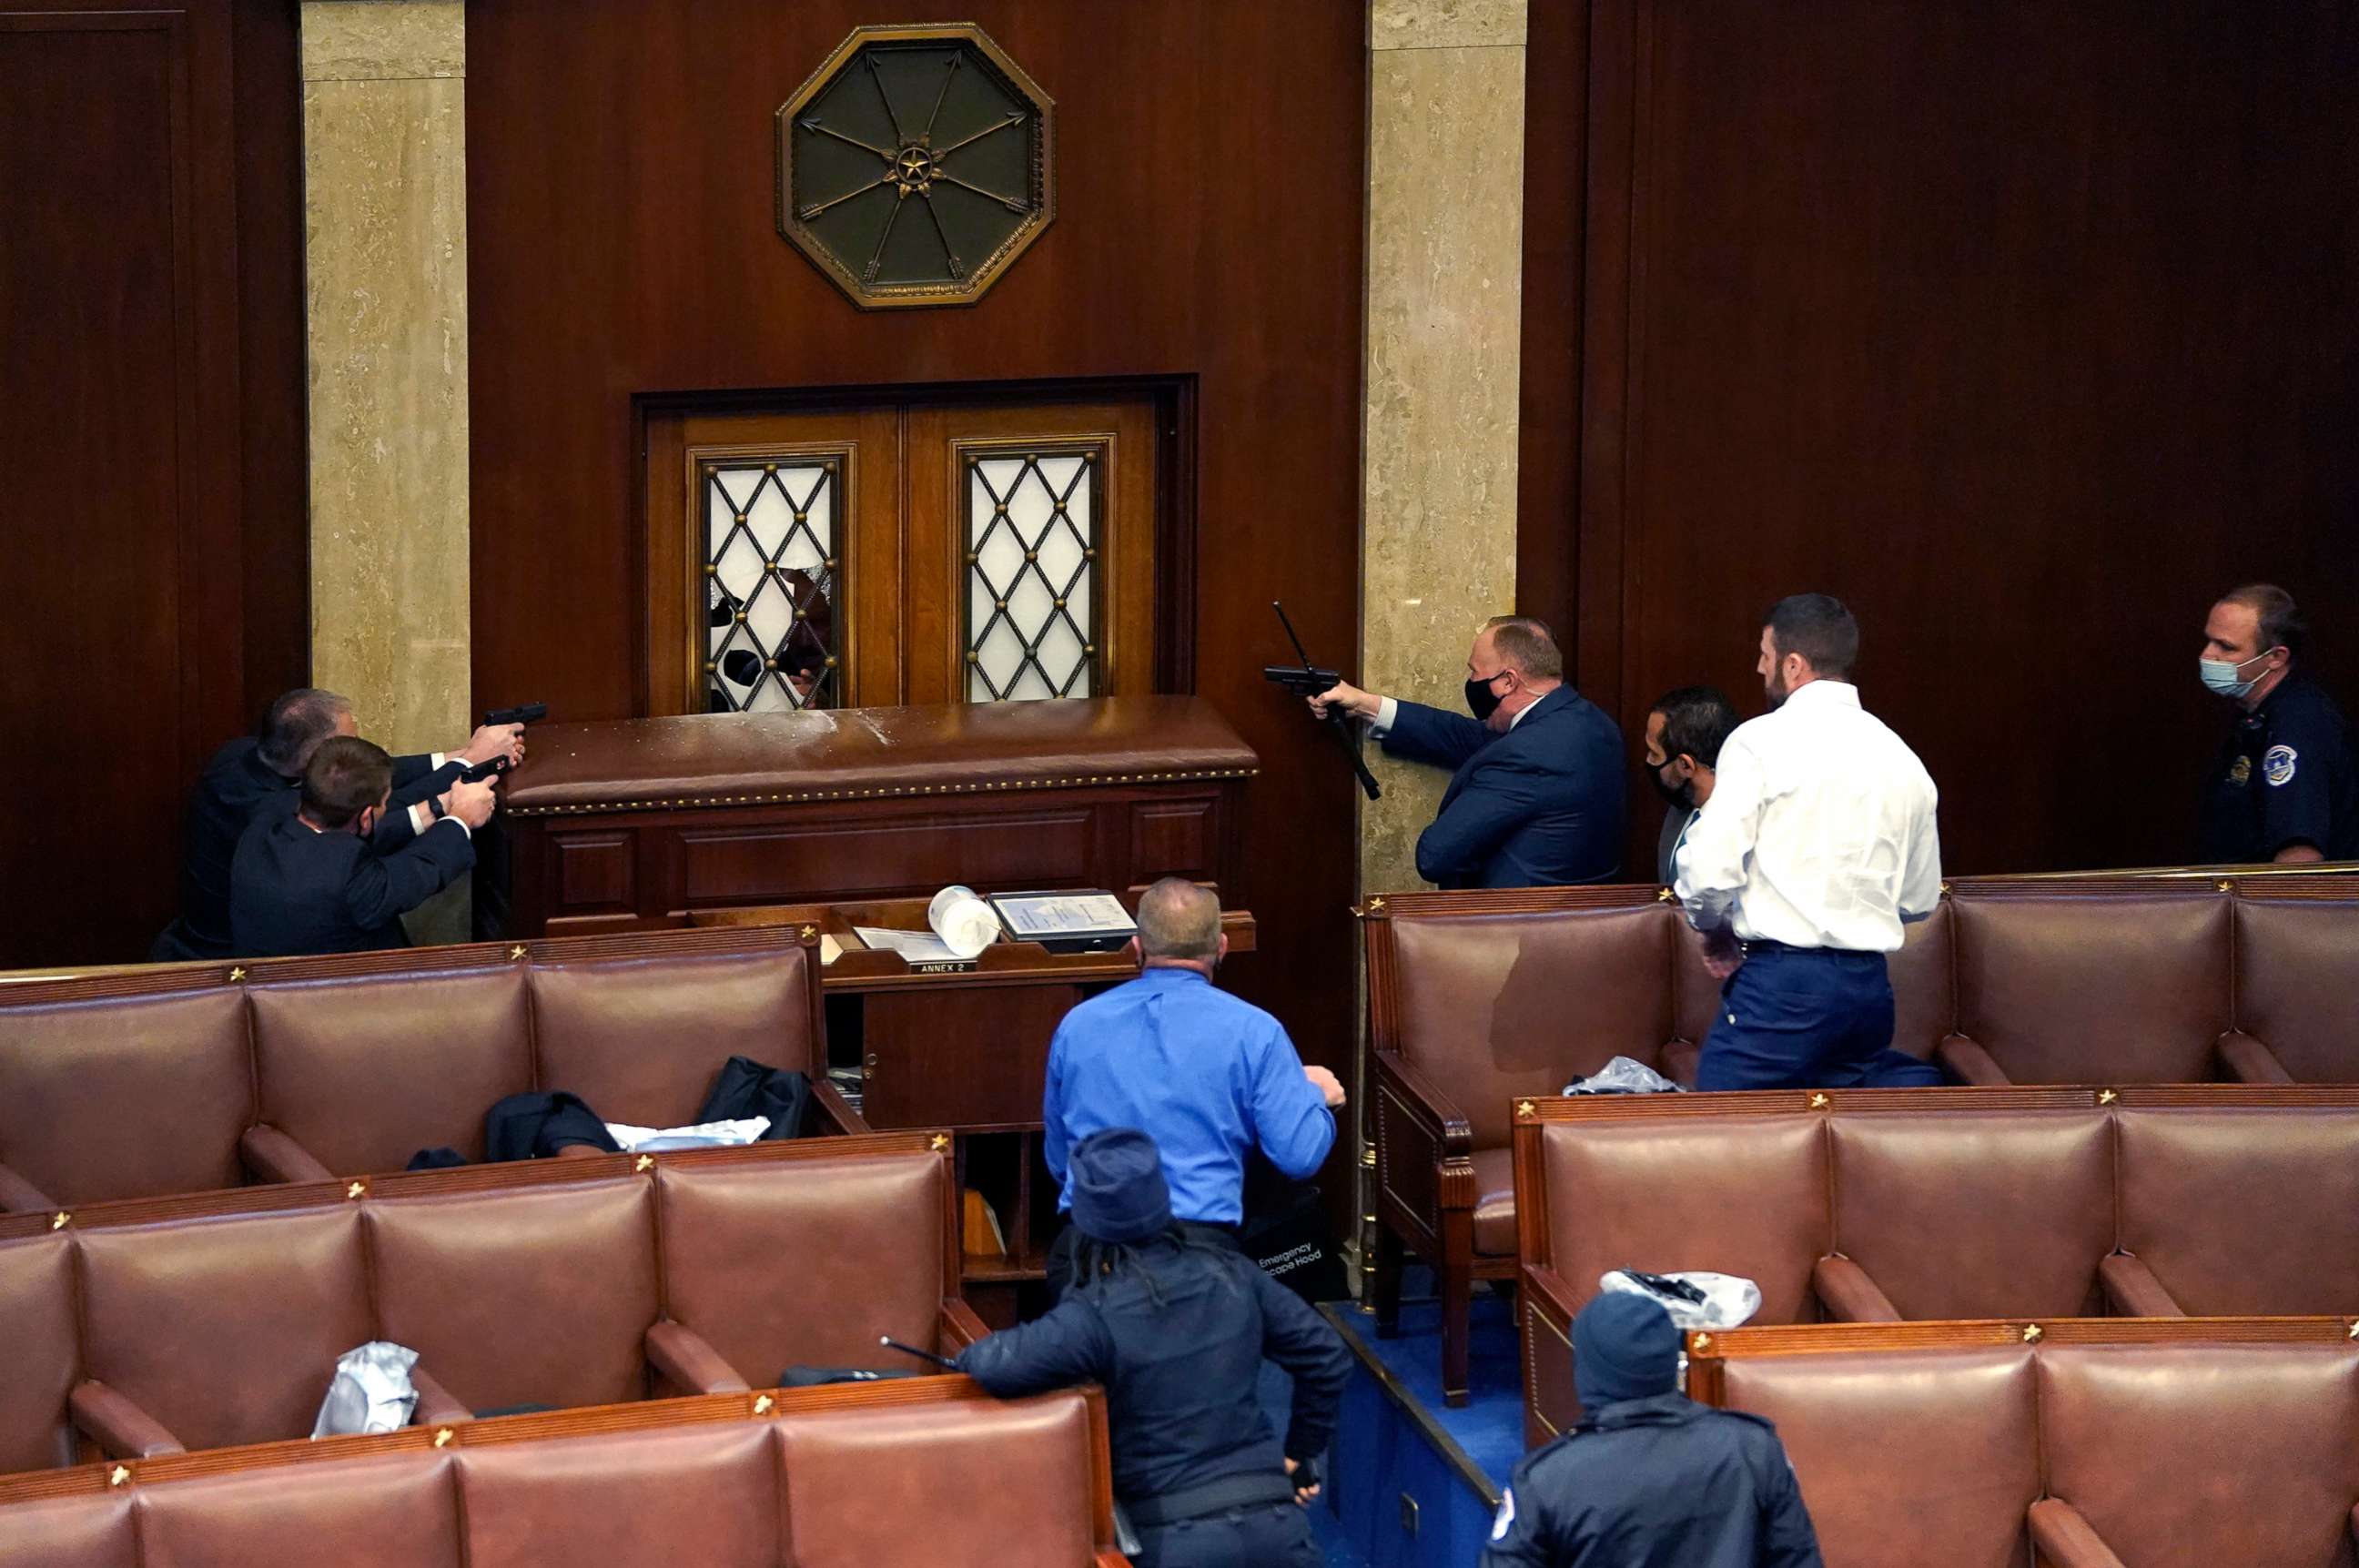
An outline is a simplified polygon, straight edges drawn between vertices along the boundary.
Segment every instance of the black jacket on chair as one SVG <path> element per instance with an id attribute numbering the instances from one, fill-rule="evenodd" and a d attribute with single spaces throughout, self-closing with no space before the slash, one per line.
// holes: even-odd
<path id="1" fill-rule="evenodd" d="M 300 782 L 275 772 L 260 758 L 257 741 L 249 735 L 224 745 L 212 756 L 190 796 L 186 811 L 179 920 L 159 937 L 149 955 L 152 962 L 236 956 L 231 917 L 231 868 L 242 836 L 262 805 L 291 800 Z M 429 754 L 395 757 L 392 803 L 373 841 L 381 853 L 397 850 L 413 835 L 406 806 L 445 790 L 465 766 L 454 759 L 435 769 Z"/>
<path id="2" fill-rule="evenodd" d="M 349 831 L 318 832 L 299 818 L 294 794 L 264 806 L 241 839 L 232 867 L 230 905 L 234 952 L 241 956 L 264 957 L 364 951 L 409 945 L 397 918 L 467 872 L 474 863 L 472 841 L 462 824 L 446 819 L 389 854 Z"/>

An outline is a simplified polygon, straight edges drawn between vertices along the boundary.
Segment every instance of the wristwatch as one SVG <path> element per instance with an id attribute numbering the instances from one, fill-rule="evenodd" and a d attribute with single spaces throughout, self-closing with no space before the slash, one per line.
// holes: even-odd
<path id="1" fill-rule="evenodd" d="M 443 806 L 440 796 L 429 796 L 427 800 L 431 817 L 439 822 L 448 814 Z"/>

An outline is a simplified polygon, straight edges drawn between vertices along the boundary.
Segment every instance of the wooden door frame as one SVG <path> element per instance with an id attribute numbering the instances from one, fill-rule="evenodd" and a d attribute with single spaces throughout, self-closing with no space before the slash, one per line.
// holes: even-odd
<path id="1" fill-rule="evenodd" d="M 1156 539 L 1154 691 L 1192 695 L 1196 685 L 1197 505 L 1200 489 L 1196 374 L 1150 376 L 640 392 L 630 397 L 630 571 L 636 611 L 631 620 L 635 717 L 651 715 L 653 648 L 648 612 L 651 517 L 648 506 L 650 425 L 657 419 L 717 414 L 804 414 L 909 401 L 949 406 L 1140 398 L 1152 403 L 1157 438 L 1155 491 Z"/>

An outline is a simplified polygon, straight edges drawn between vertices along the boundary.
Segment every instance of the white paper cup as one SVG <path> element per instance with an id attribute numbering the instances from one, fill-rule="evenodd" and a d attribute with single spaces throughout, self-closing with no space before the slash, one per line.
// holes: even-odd
<path id="1" fill-rule="evenodd" d="M 937 893 L 929 904 L 929 926 L 940 940 L 962 958 L 973 958 L 995 940 L 1000 926 L 994 910 L 969 887 L 952 885 Z"/>

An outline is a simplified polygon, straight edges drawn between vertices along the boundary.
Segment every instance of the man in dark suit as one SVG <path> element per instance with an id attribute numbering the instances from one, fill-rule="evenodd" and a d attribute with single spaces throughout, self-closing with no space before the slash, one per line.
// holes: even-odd
<path id="1" fill-rule="evenodd" d="M 1312 712 L 1323 718 L 1332 704 L 1369 722 L 1388 754 L 1455 769 L 1438 814 L 1418 841 L 1419 875 L 1441 887 L 1504 887 L 1607 881 L 1617 873 L 1625 815 L 1621 736 L 1613 721 L 1562 681 L 1562 657 L 1546 625 L 1527 617 L 1502 616 L 1486 623 L 1469 650 L 1465 691 L 1473 719 L 1340 684 L 1310 700 Z"/>
<path id="2" fill-rule="evenodd" d="M 231 931 L 230 886 L 232 861 L 245 830 L 265 802 L 290 803 L 313 753 L 326 738 L 357 734 L 349 701 L 334 692 L 298 688 L 273 702 L 256 735 L 232 740 L 213 754 L 188 803 L 185 825 L 179 917 L 158 936 L 147 955 L 151 963 L 236 956 Z M 448 789 L 464 768 L 502 755 L 519 762 L 523 757 L 522 725 L 481 726 L 461 750 L 393 758 L 393 798 L 377 828 L 376 847 L 389 854 L 431 821 L 424 802 Z"/>
<path id="3" fill-rule="evenodd" d="M 262 957 L 363 951 L 408 945 L 397 918 L 467 872 L 474 863 L 471 833 L 490 819 L 495 802 L 493 782 L 457 782 L 427 807 L 438 818 L 390 853 L 375 841 L 375 829 L 390 807 L 393 761 L 380 747 L 354 736 L 331 736 L 320 745 L 304 771 L 295 800 L 265 801 L 239 842 L 231 874 L 232 941 L 238 955 Z"/>

